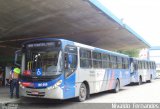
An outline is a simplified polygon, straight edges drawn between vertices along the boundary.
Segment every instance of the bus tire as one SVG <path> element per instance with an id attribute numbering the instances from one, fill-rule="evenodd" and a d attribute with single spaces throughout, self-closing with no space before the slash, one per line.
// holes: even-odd
<path id="1" fill-rule="evenodd" d="M 82 102 L 86 100 L 87 96 L 87 88 L 85 84 L 83 83 L 82 83 L 79 89 L 79 96 L 77 97 L 77 101 Z"/>
<path id="2" fill-rule="evenodd" d="M 150 75 L 150 80 L 147 82 L 151 83 L 152 81 L 152 75 Z"/>
<path id="3" fill-rule="evenodd" d="M 138 85 L 142 85 L 142 78 L 143 77 L 139 76 L 139 80 Z"/>
<path id="4" fill-rule="evenodd" d="M 120 84 L 119 79 L 116 80 L 115 89 L 113 89 L 114 94 L 115 93 L 118 93 L 120 89 Z"/>

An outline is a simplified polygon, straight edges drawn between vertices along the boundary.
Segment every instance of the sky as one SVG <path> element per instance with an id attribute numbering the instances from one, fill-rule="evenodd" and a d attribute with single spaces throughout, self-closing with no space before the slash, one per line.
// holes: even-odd
<path id="1" fill-rule="evenodd" d="M 122 19 L 123 23 L 128 25 L 129 26 L 137 33 L 142 37 L 144 38 L 146 42 L 147 42 L 152 46 L 160 46 L 160 0 L 99 0 L 99 2 L 100 2 L 110 10 L 114 15 L 120 19 Z"/>

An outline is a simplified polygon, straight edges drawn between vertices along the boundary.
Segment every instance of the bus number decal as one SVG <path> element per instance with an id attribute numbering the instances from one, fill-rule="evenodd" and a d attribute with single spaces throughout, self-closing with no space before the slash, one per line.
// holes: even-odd
<path id="1" fill-rule="evenodd" d="M 48 86 L 48 83 L 40 83 L 39 82 L 38 87 L 44 87 Z"/>

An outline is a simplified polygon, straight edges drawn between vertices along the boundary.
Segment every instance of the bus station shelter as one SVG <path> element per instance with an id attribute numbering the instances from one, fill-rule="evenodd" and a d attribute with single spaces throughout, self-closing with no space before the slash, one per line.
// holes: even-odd
<path id="1" fill-rule="evenodd" d="M 133 48 L 146 48 L 150 46 L 145 40 L 127 25 L 125 24 L 113 14 L 110 10 L 105 7 L 97 0 L 1 0 L 0 3 L 0 66 L 5 67 L 9 63 L 13 63 L 14 59 L 14 55 L 15 51 L 19 49 L 24 41 L 29 40 L 35 38 L 61 38 L 70 40 L 89 45 L 105 49 L 112 50 L 125 50 Z"/>
<path id="2" fill-rule="evenodd" d="M 11 0 L 7 0 L 3 1 L 0 1 L 0 42 L 0 47 L 3 48 L 8 47 L 19 48 L 21 43 L 21 42 L 34 38 L 50 37 L 67 39 L 94 46 L 106 49 L 113 50 L 119 49 L 142 48 L 150 46 L 144 41 L 144 39 L 128 26 L 115 16 L 105 7 L 97 0 L 44 0 L 15 0 L 9 1 Z"/>

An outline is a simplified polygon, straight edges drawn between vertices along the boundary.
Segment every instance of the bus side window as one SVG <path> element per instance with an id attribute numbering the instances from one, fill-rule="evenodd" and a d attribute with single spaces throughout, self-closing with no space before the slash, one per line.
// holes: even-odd
<path id="1" fill-rule="evenodd" d="M 131 73 L 134 73 L 134 62 L 131 62 Z"/>
<path id="2" fill-rule="evenodd" d="M 94 51 L 92 53 L 93 63 L 93 67 L 96 68 L 102 68 L 102 56 L 100 52 Z"/>
<path id="3" fill-rule="evenodd" d="M 80 67 L 83 68 L 92 68 L 92 63 L 91 54 L 91 50 L 82 48 L 80 48 Z"/>
<path id="4" fill-rule="evenodd" d="M 142 69 L 142 66 L 141 61 L 138 61 L 139 69 Z"/>
<path id="5" fill-rule="evenodd" d="M 102 68 L 109 68 L 109 55 L 107 54 L 102 54 Z"/>
<path id="6" fill-rule="evenodd" d="M 123 67 L 122 65 L 123 69 L 128 69 L 129 67 L 129 65 L 128 58 L 123 58 L 122 62 L 123 64 L 122 63 Z"/>
<path id="7" fill-rule="evenodd" d="M 74 46 L 67 45 L 65 49 L 64 60 L 65 75 L 65 77 L 67 77 L 71 75 L 73 72 L 74 74 L 75 69 L 76 71 L 77 65 L 77 48 Z"/>
<path id="8" fill-rule="evenodd" d="M 116 66 L 116 60 L 115 56 L 111 55 L 110 58 L 110 68 L 113 68 L 113 70 Z"/>
<path id="9" fill-rule="evenodd" d="M 122 69 L 122 57 L 118 56 L 117 57 L 117 61 L 118 69 Z"/>
<path id="10" fill-rule="evenodd" d="M 138 62 L 136 60 L 134 64 L 134 69 L 137 70 L 138 70 Z"/>

